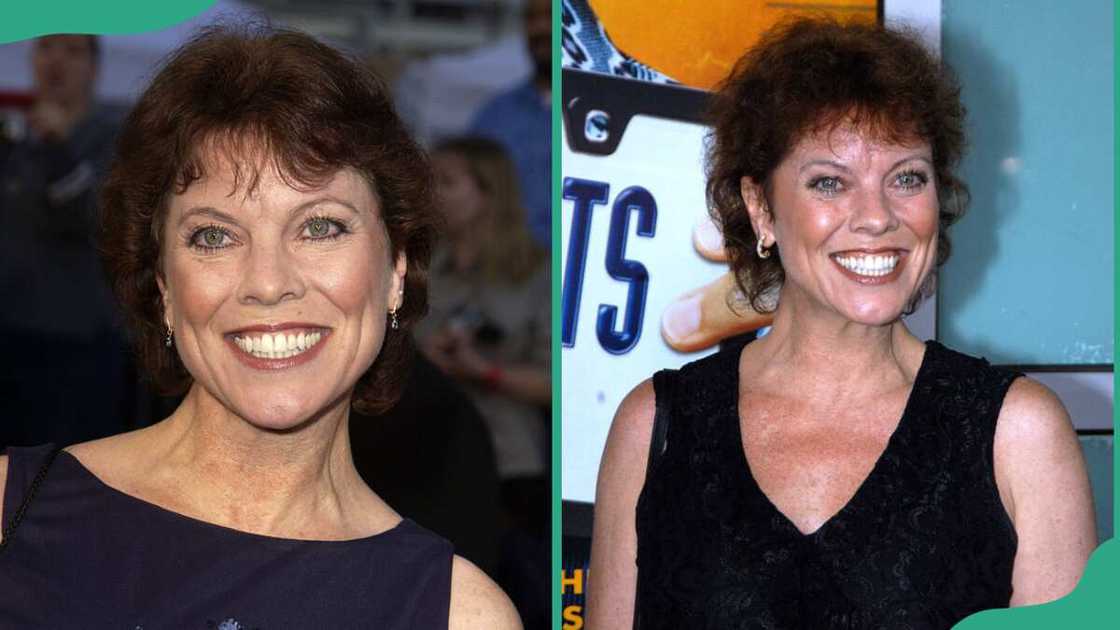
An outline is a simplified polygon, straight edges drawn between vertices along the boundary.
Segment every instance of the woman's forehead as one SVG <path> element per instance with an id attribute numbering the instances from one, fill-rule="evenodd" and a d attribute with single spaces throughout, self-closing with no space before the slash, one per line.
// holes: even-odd
<path id="1" fill-rule="evenodd" d="M 786 159 L 791 160 L 825 158 L 846 162 L 872 159 L 879 156 L 894 157 L 901 155 L 910 155 L 932 159 L 930 143 L 916 133 L 900 132 L 884 133 L 882 129 L 849 122 L 812 130 L 803 134 L 791 148 Z"/>
<path id="2" fill-rule="evenodd" d="M 259 143 L 230 143 L 208 142 L 201 145 L 185 169 L 180 186 L 172 197 L 182 200 L 204 198 L 216 201 L 226 198 L 233 202 L 283 203 L 323 195 L 347 200 L 355 206 L 375 209 L 376 198 L 367 180 L 356 170 L 347 166 L 322 167 L 315 172 L 302 169 Z"/>

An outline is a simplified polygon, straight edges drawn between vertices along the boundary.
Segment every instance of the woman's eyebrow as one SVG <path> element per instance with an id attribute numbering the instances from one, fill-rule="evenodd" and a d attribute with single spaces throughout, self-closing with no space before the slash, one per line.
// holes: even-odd
<path id="1" fill-rule="evenodd" d="M 811 167 L 820 165 L 831 166 L 845 172 L 851 172 L 851 169 L 842 163 L 833 160 L 821 159 L 814 159 L 807 162 L 800 167 L 798 172 L 801 173 Z"/>
<path id="2" fill-rule="evenodd" d="M 327 203 L 336 204 L 344 207 L 359 215 L 362 212 L 352 203 L 337 197 L 326 195 L 299 204 L 295 206 L 289 211 L 289 215 L 293 216 L 303 212 L 313 207 Z"/>
<path id="3" fill-rule="evenodd" d="M 815 159 L 805 163 L 799 169 L 799 173 L 803 172 L 809 168 L 814 166 L 821 165 L 830 166 L 845 172 L 850 172 L 850 168 L 843 164 L 834 160 L 822 159 Z M 893 170 L 910 161 L 917 160 L 925 162 L 932 167 L 932 160 L 924 151 L 906 156 L 896 161 L 888 170 Z"/>
<path id="4" fill-rule="evenodd" d="M 908 162 L 916 160 L 924 162 L 931 167 L 933 167 L 932 159 L 924 152 L 913 154 L 898 160 L 887 170 L 893 170 Z"/>
<path id="5" fill-rule="evenodd" d="M 231 215 L 209 206 L 200 206 L 188 209 L 183 213 L 178 222 L 180 226 L 190 218 L 196 216 L 207 216 L 217 220 L 235 225 L 239 225 L 238 220 Z"/>
<path id="6" fill-rule="evenodd" d="M 196 216 L 206 216 L 227 223 L 235 225 L 240 225 L 236 218 L 211 206 L 197 206 L 184 211 L 178 222 L 180 226 L 189 219 Z M 337 204 L 350 210 L 356 214 L 360 214 L 360 210 L 352 203 L 333 196 L 323 196 L 298 204 L 289 210 L 289 216 L 294 216 L 315 206 L 326 203 Z"/>

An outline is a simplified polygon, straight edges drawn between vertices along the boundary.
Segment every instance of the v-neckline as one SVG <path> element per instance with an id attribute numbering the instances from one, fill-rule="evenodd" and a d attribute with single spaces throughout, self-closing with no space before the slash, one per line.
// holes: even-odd
<path id="1" fill-rule="evenodd" d="M 930 356 L 937 344 L 931 340 L 926 342 L 923 355 L 900 416 L 885 446 L 876 459 L 871 469 L 845 503 L 814 530 L 807 532 L 801 530 L 791 518 L 778 507 L 762 488 L 755 476 L 744 447 L 741 414 L 740 372 L 742 350 L 733 354 L 736 360 L 734 370 L 729 370 L 734 376 L 733 429 L 733 438 L 730 442 L 738 454 L 740 462 L 738 470 L 745 471 L 746 482 L 772 513 L 800 539 L 810 539 L 818 536 L 856 504 L 871 480 L 875 478 L 882 467 L 887 456 L 895 447 L 901 433 L 909 424 L 908 418 L 912 415 L 912 410 L 919 391 L 919 383 L 923 380 L 930 361 Z"/>

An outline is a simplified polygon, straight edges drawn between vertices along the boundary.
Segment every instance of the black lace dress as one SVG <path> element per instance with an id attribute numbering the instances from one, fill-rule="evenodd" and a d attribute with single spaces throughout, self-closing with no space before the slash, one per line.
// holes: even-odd
<path id="1" fill-rule="evenodd" d="M 737 402 L 739 348 L 722 352 L 672 371 L 661 371 L 653 378 L 658 408 L 649 470 L 636 513 L 638 581 L 635 626 L 644 630 L 660 628 L 718 629 L 863 629 L 928 630 L 948 628 L 974 611 L 1008 606 L 1017 537 L 994 484 L 993 459 L 994 426 L 1005 394 L 1016 375 L 930 341 L 900 422 L 874 468 L 847 505 L 812 534 L 803 534 L 769 500 L 751 476 L 741 445 Z"/>

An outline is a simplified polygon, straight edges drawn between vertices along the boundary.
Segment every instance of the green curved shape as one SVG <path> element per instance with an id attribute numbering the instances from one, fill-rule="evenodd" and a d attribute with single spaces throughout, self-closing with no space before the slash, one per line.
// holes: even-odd
<path id="1" fill-rule="evenodd" d="M 110 34 L 127 34 L 162 29 L 196 16 L 211 7 L 217 0 L 32 0 L 12 3 L 4 8 L 4 14 L 0 21 L 0 44 L 55 33 Z"/>
<path id="2" fill-rule="evenodd" d="M 1114 627 L 1105 622 L 1115 623 L 1117 585 L 1120 581 L 1120 544 L 1113 539 L 1105 542 L 1092 555 L 1082 579 L 1074 591 L 1065 598 L 1043 605 L 980 612 L 971 616 L 953 627 L 958 630 L 1052 630 L 1056 628 L 1093 628 Z"/>

